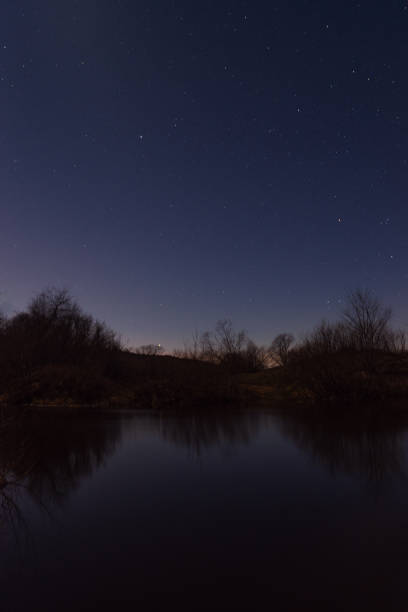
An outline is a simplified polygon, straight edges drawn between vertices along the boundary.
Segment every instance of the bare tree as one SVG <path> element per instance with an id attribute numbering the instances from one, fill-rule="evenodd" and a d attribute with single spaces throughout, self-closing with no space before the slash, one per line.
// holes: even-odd
<path id="1" fill-rule="evenodd" d="M 174 356 L 181 358 L 206 361 L 211 363 L 225 366 L 231 372 L 258 371 L 265 368 L 268 360 L 268 352 L 263 346 L 259 346 L 249 339 L 245 331 L 235 331 L 230 320 L 222 320 L 218 321 L 214 332 L 207 331 L 200 334 L 197 331 L 193 334 L 191 343 L 185 343 L 184 349 L 174 351 Z"/>
<path id="2" fill-rule="evenodd" d="M 387 337 L 387 348 L 393 353 L 405 353 L 407 349 L 407 337 L 405 331 L 401 329 L 395 330 L 389 330 Z"/>
<path id="3" fill-rule="evenodd" d="M 400 329 L 395 331 L 394 336 L 394 350 L 397 352 L 405 353 L 407 349 L 407 336 L 405 331 Z"/>
<path id="4" fill-rule="evenodd" d="M 287 364 L 289 353 L 290 347 L 294 341 L 294 336 L 290 333 L 281 333 L 276 336 L 271 345 L 269 349 L 269 353 L 275 362 L 283 366 Z"/>
<path id="5" fill-rule="evenodd" d="M 268 352 L 264 346 L 259 346 L 251 340 L 249 340 L 244 351 L 242 353 L 243 360 L 245 365 L 245 369 L 249 372 L 256 372 L 265 369 L 267 365 L 268 361 Z"/>
<path id="6" fill-rule="evenodd" d="M 318 324 L 312 332 L 306 335 L 298 347 L 298 350 L 309 357 L 320 355 L 327 355 L 352 349 L 354 348 L 354 343 L 347 328 L 343 322 L 338 322 L 332 323 L 325 320 Z"/>
<path id="7" fill-rule="evenodd" d="M 195 360 L 201 359 L 201 347 L 200 349 L 201 339 L 200 334 L 198 330 L 195 330 L 192 335 L 190 342 L 184 341 L 183 349 L 176 349 L 172 352 L 174 356 L 180 358 Z"/>
<path id="8" fill-rule="evenodd" d="M 237 332 L 233 329 L 232 322 L 227 319 L 223 320 L 219 320 L 216 325 L 215 334 L 215 339 L 217 344 L 218 350 L 221 355 L 226 355 L 240 352 L 245 344 L 248 340 L 246 332 L 243 330 Z"/>
<path id="9" fill-rule="evenodd" d="M 346 328 L 354 342 L 357 349 L 360 350 L 387 349 L 387 337 L 389 337 L 389 323 L 392 313 L 391 309 L 383 306 L 375 295 L 370 290 L 365 290 L 357 289 L 348 295 L 348 303 L 343 312 L 343 319 Z"/>
<path id="10" fill-rule="evenodd" d="M 220 358 L 216 341 L 213 333 L 207 331 L 202 333 L 200 339 L 200 358 L 207 361 L 214 363 L 218 363 Z"/>
<path id="11" fill-rule="evenodd" d="M 141 345 L 132 351 L 136 354 L 151 356 L 157 356 L 163 353 L 164 349 L 160 344 L 149 344 L 145 345 Z"/>
<path id="12" fill-rule="evenodd" d="M 49 287 L 41 292 L 32 299 L 28 307 L 28 314 L 32 317 L 38 319 L 46 319 L 51 322 L 65 316 L 78 315 L 80 311 L 79 307 L 71 296 L 66 288 L 60 289 L 53 287 Z"/>

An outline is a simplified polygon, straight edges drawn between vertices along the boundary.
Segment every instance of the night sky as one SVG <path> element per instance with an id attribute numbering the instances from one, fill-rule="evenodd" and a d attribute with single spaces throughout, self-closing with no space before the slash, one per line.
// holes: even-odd
<path id="1" fill-rule="evenodd" d="M 408 5 L 404 2 L 242 1 L 44 0 L 37 2 L 2 0 L 0 7 L 0 117 L 1 253 L 0 302 L 8 313 L 23 308 L 33 293 L 49 285 L 66 286 L 86 309 L 116 329 L 130 345 L 154 342 L 173 349 L 196 329 L 212 328 L 217 319 L 230 317 L 236 327 L 245 327 L 255 340 L 268 343 L 278 331 L 304 331 L 323 317 L 334 317 L 347 290 L 368 286 L 394 308 L 396 325 L 407 325 L 408 123 Z"/>

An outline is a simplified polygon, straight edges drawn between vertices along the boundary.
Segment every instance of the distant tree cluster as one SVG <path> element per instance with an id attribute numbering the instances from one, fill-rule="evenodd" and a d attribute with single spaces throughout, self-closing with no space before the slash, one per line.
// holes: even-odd
<path id="1" fill-rule="evenodd" d="M 287 364 L 289 359 L 289 350 L 295 339 L 293 335 L 289 333 L 281 333 L 276 336 L 271 345 L 269 349 L 269 353 L 275 364 L 283 366 Z"/>
<path id="2" fill-rule="evenodd" d="M 383 306 L 376 296 L 368 290 L 356 290 L 349 294 L 340 320 L 332 323 L 324 320 L 311 332 L 296 344 L 292 345 L 293 337 L 286 334 L 279 335 L 272 344 L 276 361 L 287 369 L 288 378 L 298 382 L 317 396 L 324 398 L 366 393 L 374 396 L 384 390 L 384 384 L 392 383 L 396 388 L 400 383 L 402 376 L 406 377 L 405 362 L 395 358 L 399 355 L 403 356 L 406 351 L 406 334 L 401 330 L 396 330 L 391 327 L 391 309 Z"/>
<path id="3" fill-rule="evenodd" d="M 384 307 L 375 295 L 367 290 L 356 290 L 348 296 L 346 306 L 343 310 L 341 320 L 333 323 L 323 321 L 294 348 L 294 355 L 298 353 L 319 354 L 337 353 L 343 351 L 351 351 L 364 353 L 369 357 L 382 352 L 396 353 L 405 351 L 406 345 L 405 333 L 401 330 L 394 330 L 391 326 L 392 309 Z"/>
<path id="4" fill-rule="evenodd" d="M 164 348 L 162 345 L 158 344 L 145 344 L 147 345 L 142 345 L 132 350 L 133 353 L 135 354 L 147 356 L 158 356 L 164 353 Z"/>
<path id="5" fill-rule="evenodd" d="M 18 386 L 23 389 L 25 381 L 35 387 L 36 373 L 45 368 L 60 368 L 59 375 L 62 367 L 87 368 L 88 384 L 91 388 L 92 374 L 96 372 L 104 374 L 112 365 L 112 356 L 120 351 L 121 346 L 116 334 L 105 325 L 84 312 L 65 289 L 50 288 L 43 291 L 31 300 L 26 311 L 18 313 L 9 318 L 2 316 L 0 320 L 0 384 L 3 390 L 18 381 Z"/>
<path id="6" fill-rule="evenodd" d="M 384 306 L 370 290 L 356 290 L 349 294 L 339 320 L 334 322 L 323 321 L 312 331 L 296 342 L 293 334 L 286 332 L 278 334 L 268 347 L 255 345 L 244 330 L 235 331 L 230 320 L 222 320 L 218 322 L 213 332 L 195 333 L 190 343 L 185 345 L 184 350 L 174 352 L 178 357 L 215 363 L 231 373 L 256 372 L 276 366 L 281 373 L 276 382 L 281 381 L 289 388 L 297 388 L 316 397 L 324 398 L 367 395 L 374 396 L 388 393 L 387 384 L 395 389 L 406 384 L 408 370 L 405 358 L 407 346 L 405 333 L 401 330 L 395 330 L 391 325 L 391 309 Z"/>
<path id="7" fill-rule="evenodd" d="M 256 345 L 248 336 L 245 330 L 235 331 L 230 319 L 218 320 L 214 331 L 207 331 L 200 334 L 197 332 L 193 335 L 192 342 L 185 345 L 184 349 L 175 351 L 175 356 L 190 359 L 205 361 L 222 366 L 230 372 L 238 373 L 241 372 L 254 372 L 262 370 L 267 366 L 269 358 L 268 352 L 265 347 Z"/>

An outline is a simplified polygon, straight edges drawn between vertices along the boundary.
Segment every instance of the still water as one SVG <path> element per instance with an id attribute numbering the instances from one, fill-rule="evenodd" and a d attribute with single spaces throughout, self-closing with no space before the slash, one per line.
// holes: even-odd
<path id="1" fill-rule="evenodd" d="M 10 433 L 0 450 L 0 607 L 3 612 L 29 610 L 260 610 L 408 610 L 408 537 L 407 428 L 400 423 L 362 424 L 293 417 L 253 411 L 189 416 L 137 413 L 119 413 L 82 417 L 38 416 Z"/>

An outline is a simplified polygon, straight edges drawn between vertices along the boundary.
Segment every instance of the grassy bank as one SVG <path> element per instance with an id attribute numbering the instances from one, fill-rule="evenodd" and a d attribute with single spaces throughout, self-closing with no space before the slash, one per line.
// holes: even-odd
<path id="1" fill-rule="evenodd" d="M 350 351 L 305 358 L 296 358 L 285 365 L 255 373 L 242 374 L 239 378 L 240 384 L 255 396 L 264 405 L 287 403 L 305 405 L 325 404 L 330 405 L 339 403 L 343 406 L 360 402 L 384 402 L 384 408 L 388 400 L 401 405 L 408 397 L 408 358 L 406 354 L 393 354 L 380 351 L 374 354 Z"/>
<path id="2" fill-rule="evenodd" d="M 37 368 L 24 377 L 17 377 L 7 385 L 7 389 L 1 396 L 1 403 L 25 406 L 66 406 L 96 406 L 100 407 L 119 406 L 143 409 L 190 408 L 244 403 L 248 399 L 249 393 L 236 379 L 221 368 L 212 364 L 167 356 L 145 356 L 119 351 L 112 355 L 105 369 L 91 363 L 82 366 L 68 365 L 49 365 Z"/>

